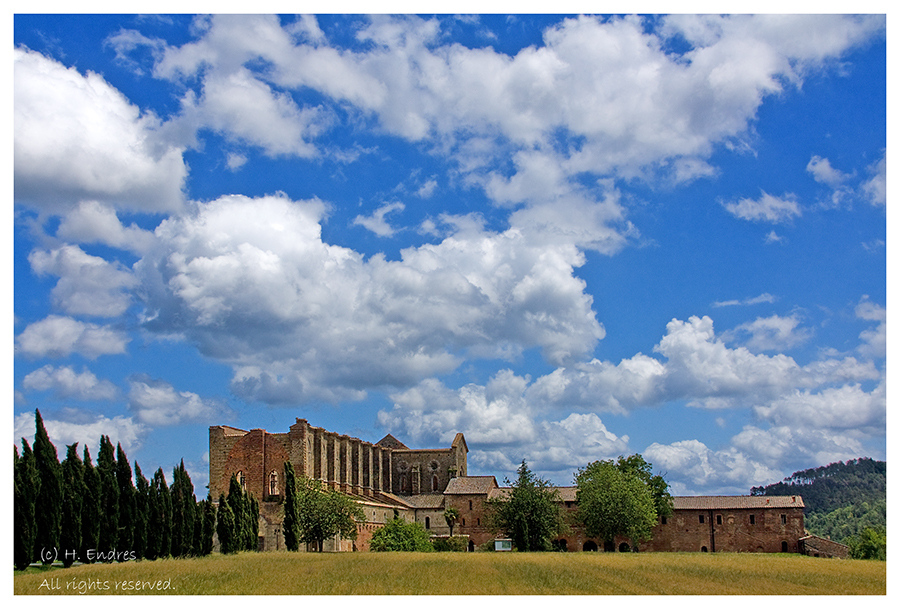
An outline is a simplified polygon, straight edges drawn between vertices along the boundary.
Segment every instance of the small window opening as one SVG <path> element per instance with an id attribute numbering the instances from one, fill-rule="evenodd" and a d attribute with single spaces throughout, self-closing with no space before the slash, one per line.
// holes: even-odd
<path id="1" fill-rule="evenodd" d="M 755 515 L 752 515 L 752 513 L 749 517 L 749 522 L 752 526 L 753 525 L 755 524 Z"/>
<path id="2" fill-rule="evenodd" d="M 430 529 L 430 517 L 425 516 L 425 529 Z"/>
<path id="3" fill-rule="evenodd" d="M 705 516 L 702 514 L 700 514 L 699 517 L 699 523 L 701 523 L 701 524 L 705 523 Z"/>
<path id="4" fill-rule="evenodd" d="M 716 523 L 717 525 L 721 525 L 722 523 L 722 516 L 720 515 L 716 515 Z"/>

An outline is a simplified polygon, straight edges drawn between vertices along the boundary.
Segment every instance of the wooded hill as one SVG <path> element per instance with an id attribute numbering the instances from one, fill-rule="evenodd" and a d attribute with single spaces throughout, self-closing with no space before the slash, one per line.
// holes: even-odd
<path id="1" fill-rule="evenodd" d="M 796 472 L 781 482 L 751 489 L 751 495 L 802 495 L 805 506 L 805 527 L 812 533 L 845 543 L 852 537 L 857 536 L 866 528 L 886 529 L 886 462 L 865 458 L 860 458 Z"/>

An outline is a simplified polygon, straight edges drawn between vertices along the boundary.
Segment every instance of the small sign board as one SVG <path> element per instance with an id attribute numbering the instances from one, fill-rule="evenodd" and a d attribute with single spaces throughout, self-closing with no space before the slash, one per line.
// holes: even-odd
<path id="1" fill-rule="evenodd" d="M 499 552 L 504 551 L 512 551 L 512 539 L 495 539 L 495 551 Z"/>

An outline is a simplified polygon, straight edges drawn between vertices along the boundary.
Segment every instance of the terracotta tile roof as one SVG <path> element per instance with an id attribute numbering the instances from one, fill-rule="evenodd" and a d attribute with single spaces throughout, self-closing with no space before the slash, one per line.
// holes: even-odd
<path id="1" fill-rule="evenodd" d="M 560 500 L 564 502 L 574 502 L 576 499 L 576 495 L 577 487 L 551 487 L 559 493 Z M 500 487 L 492 490 L 488 493 L 488 499 L 502 499 L 506 498 L 511 490 L 511 487 Z"/>
<path id="2" fill-rule="evenodd" d="M 673 509 L 694 509 L 698 510 L 719 509 L 768 509 L 805 508 L 801 495 L 792 496 L 681 496 L 673 497 Z"/>
<path id="3" fill-rule="evenodd" d="M 403 497 L 404 501 L 415 508 L 420 509 L 440 509 L 444 507 L 444 498 L 443 494 L 438 494 L 430 493 L 428 494 L 412 495 Z"/>
<path id="4" fill-rule="evenodd" d="M 491 489 L 498 488 L 495 476 L 464 476 L 451 479 L 443 494 L 482 494 L 487 495 Z"/>

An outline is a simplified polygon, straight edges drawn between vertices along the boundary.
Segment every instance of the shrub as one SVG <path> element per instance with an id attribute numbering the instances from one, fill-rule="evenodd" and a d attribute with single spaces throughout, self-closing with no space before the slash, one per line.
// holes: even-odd
<path id="1" fill-rule="evenodd" d="M 420 523 L 408 522 L 396 517 L 374 532 L 370 544 L 370 551 L 406 551 L 429 552 L 434 550 L 429 534 Z"/>
<path id="2" fill-rule="evenodd" d="M 436 537 L 431 540 L 435 551 L 442 552 L 463 552 L 467 551 L 467 541 L 465 537 L 457 536 L 451 537 Z"/>

